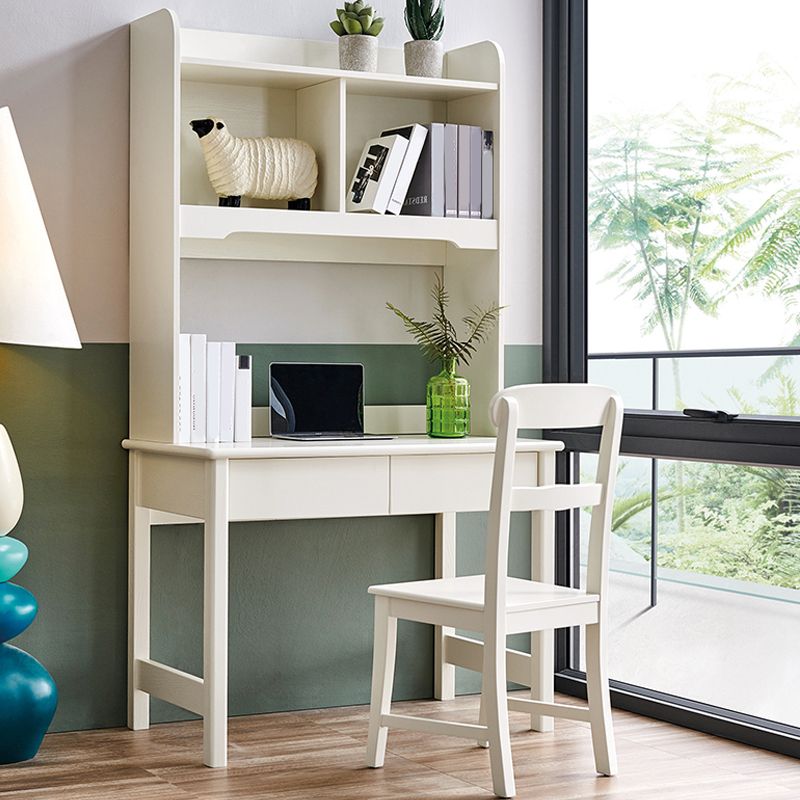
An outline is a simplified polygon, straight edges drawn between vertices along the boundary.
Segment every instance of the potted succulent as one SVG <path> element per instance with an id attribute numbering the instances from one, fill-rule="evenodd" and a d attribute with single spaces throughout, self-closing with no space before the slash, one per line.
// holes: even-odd
<path id="1" fill-rule="evenodd" d="M 339 37 L 339 53 L 340 69 L 373 72 L 377 71 L 378 59 L 378 43 L 377 38 L 384 26 L 384 19 L 376 16 L 372 7 L 365 5 L 364 0 L 357 0 L 353 3 L 345 2 L 344 7 L 336 10 L 337 18 L 330 23 L 330 27 Z"/>
<path id="2" fill-rule="evenodd" d="M 495 305 L 485 309 L 474 306 L 462 320 L 466 327 L 466 337 L 460 340 L 455 327 L 447 316 L 449 296 L 442 281 L 437 274 L 431 294 L 434 302 L 434 312 L 432 321 L 418 321 L 387 302 L 386 306 L 399 317 L 417 342 L 423 353 L 430 361 L 441 361 L 442 370 L 428 380 L 426 391 L 426 429 L 429 437 L 458 438 L 468 435 L 470 431 L 470 386 L 467 379 L 456 374 L 457 365 L 468 365 L 479 344 L 485 341 L 498 322 L 502 307 Z"/>
<path id="3" fill-rule="evenodd" d="M 443 70 L 443 49 L 441 41 L 444 25 L 444 0 L 406 0 L 405 13 L 405 23 L 413 40 L 404 44 L 405 67 L 407 75 L 414 76 L 441 78 Z"/>

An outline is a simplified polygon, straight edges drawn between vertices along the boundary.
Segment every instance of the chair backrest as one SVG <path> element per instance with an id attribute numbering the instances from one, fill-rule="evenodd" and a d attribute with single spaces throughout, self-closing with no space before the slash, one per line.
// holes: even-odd
<path id="1" fill-rule="evenodd" d="M 511 511 L 553 511 L 592 506 L 586 591 L 601 595 L 601 606 L 608 582 L 608 556 L 615 481 L 622 425 L 623 407 L 621 397 L 611 388 L 587 384 L 537 384 L 517 386 L 501 391 L 493 398 L 490 413 L 498 434 L 494 464 L 486 552 L 486 610 L 489 615 L 494 608 L 501 633 L 505 602 L 505 579 L 507 575 L 508 543 Z M 558 485 L 530 487 L 514 485 L 515 454 L 518 430 L 529 428 L 543 429 L 593 427 L 602 427 L 596 476 L 593 484 Z"/>

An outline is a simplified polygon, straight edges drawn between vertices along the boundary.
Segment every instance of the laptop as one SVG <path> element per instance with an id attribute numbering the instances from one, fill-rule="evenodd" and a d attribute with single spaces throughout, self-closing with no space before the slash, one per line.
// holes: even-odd
<path id="1" fill-rule="evenodd" d="M 272 437 L 300 441 L 329 441 L 359 439 L 393 439 L 388 435 L 364 434 L 364 408 L 363 395 L 364 369 L 363 364 L 271 363 L 269 367 L 270 407 L 270 429 Z"/>

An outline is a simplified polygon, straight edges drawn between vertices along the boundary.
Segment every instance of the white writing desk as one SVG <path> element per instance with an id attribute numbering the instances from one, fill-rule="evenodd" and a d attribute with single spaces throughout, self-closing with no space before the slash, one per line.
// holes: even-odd
<path id="1" fill-rule="evenodd" d="M 182 445 L 130 440 L 122 442 L 130 452 L 129 612 L 129 727 L 137 731 L 149 727 L 149 697 L 153 695 L 204 717 L 204 764 L 214 768 L 227 764 L 229 522 L 241 521 L 428 514 L 436 514 L 436 577 L 455 576 L 456 513 L 488 510 L 494 438 L 432 439 L 422 436 L 401 436 L 391 440 L 301 443 L 262 438 L 246 444 Z M 196 522 L 204 523 L 204 593 L 203 678 L 194 676 L 150 659 L 150 540 L 152 524 Z M 552 483 L 555 477 L 555 455 L 562 443 L 536 440 L 518 441 L 517 482 Z M 554 570 L 553 513 L 532 514 L 532 578 L 552 582 Z M 553 633 L 533 634 L 530 670 L 532 691 L 538 699 L 553 699 Z M 454 694 L 454 667 L 444 661 L 444 638 L 453 631 L 437 629 L 435 660 L 435 696 L 450 700 Z M 533 717 L 531 726 L 539 730 L 551 729 L 551 718 Z"/>

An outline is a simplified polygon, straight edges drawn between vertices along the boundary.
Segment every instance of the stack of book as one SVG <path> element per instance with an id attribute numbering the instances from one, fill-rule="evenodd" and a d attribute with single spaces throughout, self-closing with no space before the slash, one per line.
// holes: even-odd
<path id="1" fill-rule="evenodd" d="M 432 123 L 427 125 L 415 124 L 383 131 L 380 136 L 367 142 L 364 148 L 347 195 L 347 212 L 354 211 L 440 217 L 461 217 L 491 219 L 494 215 L 494 197 L 493 132 L 476 126 L 445 123 Z"/>
<path id="2" fill-rule="evenodd" d="M 178 443 L 193 443 L 248 442 L 252 437 L 251 419 L 252 393 L 252 357 L 248 355 L 237 356 L 235 342 L 208 342 L 206 334 L 179 334 L 178 403 Z"/>

